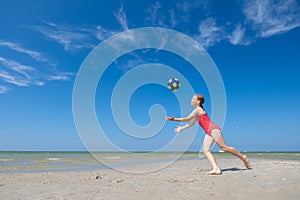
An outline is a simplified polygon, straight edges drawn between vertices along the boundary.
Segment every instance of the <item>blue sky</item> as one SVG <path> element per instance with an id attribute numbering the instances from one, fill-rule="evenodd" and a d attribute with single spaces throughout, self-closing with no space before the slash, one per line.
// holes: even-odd
<path id="1" fill-rule="evenodd" d="M 85 150 L 74 124 L 72 110 L 72 92 L 77 73 L 84 60 L 95 47 L 103 41 L 120 32 L 141 27 L 160 27 L 172 29 L 187 35 L 198 42 L 209 54 L 217 66 L 224 83 L 226 93 L 227 111 L 223 131 L 226 142 L 243 151 L 300 151 L 300 135 L 298 126 L 300 118 L 299 98 L 300 94 L 300 55 L 299 51 L 300 41 L 300 2 L 295 0 L 209 1 L 92 1 L 25 1 L 1 1 L 0 26 L 0 150 L 6 151 L 15 150 L 47 150 L 76 151 Z M 201 76 L 196 74 L 185 60 L 167 52 L 154 50 L 139 50 L 122 56 L 112 63 L 101 79 L 97 90 L 95 107 L 99 121 L 106 130 L 106 134 L 113 142 L 124 149 L 135 150 L 154 150 L 163 146 L 175 137 L 172 130 L 178 123 L 166 123 L 160 134 L 147 139 L 135 139 L 124 134 L 115 124 L 110 109 L 110 97 L 114 85 L 121 76 L 134 67 L 147 63 L 158 63 L 170 66 L 179 71 L 184 66 L 183 72 L 196 92 L 204 94 L 207 98 L 206 109 L 210 112 L 210 102 L 208 90 Z M 167 114 L 184 115 L 189 113 L 181 113 L 173 93 L 158 85 L 145 85 L 137 90 L 130 99 L 129 109 L 133 119 L 138 124 L 145 127 L 149 122 L 148 109 L 154 104 L 162 104 Z M 195 151 L 200 149 L 204 135 L 203 131 L 199 129 L 193 143 L 189 149 Z M 185 94 L 185 90 L 183 85 L 177 95 Z M 192 110 L 188 100 L 185 108 Z"/>

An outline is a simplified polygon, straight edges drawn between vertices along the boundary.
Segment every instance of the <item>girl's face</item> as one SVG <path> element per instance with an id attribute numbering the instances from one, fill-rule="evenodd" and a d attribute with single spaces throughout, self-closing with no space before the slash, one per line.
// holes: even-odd
<path id="1" fill-rule="evenodd" d="M 191 100 L 191 105 L 195 107 L 199 105 L 199 100 L 198 102 L 197 97 L 198 96 L 194 95 Z"/>

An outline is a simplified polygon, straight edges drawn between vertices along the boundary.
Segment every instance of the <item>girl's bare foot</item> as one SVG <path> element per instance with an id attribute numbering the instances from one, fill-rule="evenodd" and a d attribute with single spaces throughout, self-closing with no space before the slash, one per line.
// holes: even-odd
<path id="1" fill-rule="evenodd" d="M 243 155 L 243 161 L 246 168 L 249 169 L 251 168 L 249 161 L 246 155 Z"/>
<path id="2" fill-rule="evenodd" d="M 215 169 L 211 170 L 211 171 L 206 173 L 206 175 L 218 175 L 222 174 L 221 170 L 219 169 Z"/>

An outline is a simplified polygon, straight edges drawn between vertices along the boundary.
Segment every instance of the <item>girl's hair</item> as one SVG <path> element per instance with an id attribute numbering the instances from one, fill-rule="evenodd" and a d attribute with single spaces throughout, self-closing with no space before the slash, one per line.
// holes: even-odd
<path id="1" fill-rule="evenodd" d="M 203 109 L 204 109 L 203 105 L 205 101 L 204 96 L 200 94 L 195 94 L 197 98 L 197 99 L 199 102 L 199 106 Z"/>

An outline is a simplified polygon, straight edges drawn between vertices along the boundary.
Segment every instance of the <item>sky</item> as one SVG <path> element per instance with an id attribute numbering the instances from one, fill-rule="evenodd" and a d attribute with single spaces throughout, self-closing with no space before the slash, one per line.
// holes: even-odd
<path id="1" fill-rule="evenodd" d="M 226 142 L 242 151 L 300 151 L 300 134 L 298 126 L 300 118 L 299 98 L 300 94 L 300 52 L 300 0 L 281 0 L 219 1 L 215 0 L 175 1 L 164 0 L 160 1 L 121 1 L 117 0 L 105 1 L 70 1 L 46 0 L 42 1 L 30 0 L 26 1 L 2 0 L 0 6 L 0 151 L 83 151 L 90 149 L 84 141 L 88 130 L 79 132 L 74 115 L 74 86 L 80 70 L 95 48 L 117 34 L 139 28 L 149 27 L 166 28 L 184 34 L 200 45 L 211 58 L 217 69 L 224 85 L 226 96 L 226 115 L 222 125 L 223 135 Z M 173 132 L 173 128 L 181 124 L 174 122 L 165 122 L 163 115 L 186 116 L 191 112 L 189 85 L 197 93 L 203 94 L 206 99 L 204 106 L 211 116 L 213 99 L 210 93 L 213 89 L 208 87 L 203 74 L 199 74 L 186 59 L 160 48 L 145 48 L 122 54 L 108 66 L 100 78 L 95 92 L 93 109 L 104 134 L 113 144 L 124 150 L 137 151 L 154 151 L 162 148 L 178 136 Z M 195 128 L 181 132 L 182 138 L 176 141 L 176 150 L 186 148 L 190 151 L 199 151 L 205 134 L 203 130 Z M 124 75 L 140 70 L 143 75 L 134 77 L 124 83 L 112 102 L 115 87 Z M 182 76 L 180 89 L 174 93 L 166 88 L 168 79 L 176 75 Z M 152 76 L 154 83 L 141 85 L 131 94 L 129 99 L 123 99 L 130 91 L 129 85 L 135 81 L 146 79 L 151 81 Z M 116 116 L 120 123 L 134 123 L 134 127 L 126 131 L 116 123 Z M 148 73 L 143 67 L 148 63 L 157 64 L 155 73 Z M 120 109 L 113 110 L 119 102 L 127 109 L 132 120 L 128 120 L 126 112 Z M 138 133 L 141 127 L 149 128 L 147 133 Z M 137 42 L 138 38 L 126 38 L 133 42 Z M 100 53 L 98 63 L 105 59 Z M 92 138 L 96 144 L 101 145 L 101 141 Z M 195 137 L 189 137 L 191 132 L 195 133 Z M 165 86 L 155 81 L 166 82 Z M 173 72 L 165 72 L 165 67 Z M 163 127 L 156 132 L 158 125 Z M 177 99 L 184 98 L 186 102 Z M 187 146 L 183 145 L 192 142 Z"/>

